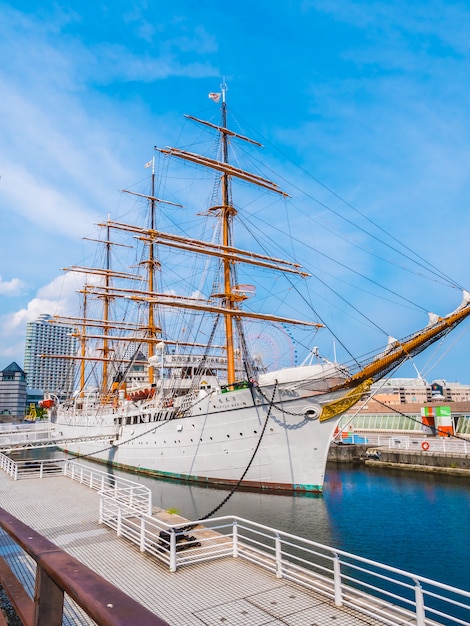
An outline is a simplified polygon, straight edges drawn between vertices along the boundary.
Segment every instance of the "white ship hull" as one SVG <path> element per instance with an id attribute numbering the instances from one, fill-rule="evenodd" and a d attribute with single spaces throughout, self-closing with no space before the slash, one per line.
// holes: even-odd
<path id="1" fill-rule="evenodd" d="M 68 412 L 60 407 L 56 417 L 57 437 L 83 439 L 63 446 L 69 452 L 129 470 L 171 478 L 221 486 L 235 485 L 243 478 L 241 487 L 247 489 L 305 492 L 322 492 L 328 449 L 341 413 L 327 420 L 320 420 L 322 405 L 336 399 L 330 394 L 302 397 L 297 393 L 277 391 L 274 403 L 270 404 L 272 389 L 265 388 L 262 394 L 258 388 L 204 396 L 196 400 L 190 416 L 168 419 L 171 409 L 158 410 L 150 404 L 137 410 L 128 406 L 116 408 L 102 407 L 97 411 L 78 414 L 74 411 Z M 109 442 L 85 440 L 98 435 L 109 436 Z"/>

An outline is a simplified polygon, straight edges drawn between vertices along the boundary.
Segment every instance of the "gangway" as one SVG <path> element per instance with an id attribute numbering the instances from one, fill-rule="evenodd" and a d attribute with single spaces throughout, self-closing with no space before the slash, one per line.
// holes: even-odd
<path id="1" fill-rule="evenodd" d="M 2 441 L 2 437 L 0 435 L 0 452 L 9 453 L 14 451 L 42 449 L 50 447 L 62 447 L 66 444 L 78 444 L 88 442 L 100 442 L 107 443 L 111 445 L 115 437 L 112 434 L 105 435 L 85 436 L 76 438 L 68 437 L 63 438 L 57 437 L 33 441 L 24 440 L 15 443 Z"/>

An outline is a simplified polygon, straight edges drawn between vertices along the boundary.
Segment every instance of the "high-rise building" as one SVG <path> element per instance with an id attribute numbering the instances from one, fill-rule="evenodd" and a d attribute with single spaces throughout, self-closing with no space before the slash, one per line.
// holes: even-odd
<path id="1" fill-rule="evenodd" d="M 0 421 L 8 421 L 14 418 L 21 418 L 25 415 L 26 397 L 26 381 L 25 372 L 18 366 L 16 362 L 13 362 L 0 372 Z"/>
<path id="2" fill-rule="evenodd" d="M 60 396 L 70 395 L 73 391 L 75 370 L 75 360 L 64 357 L 76 355 L 78 346 L 77 339 L 72 336 L 74 328 L 52 321 L 51 315 L 43 314 L 36 321 L 27 323 L 25 350 L 24 370 L 26 374 L 28 389 L 41 390 L 45 393 L 54 393 Z M 42 355 L 58 355 L 48 357 Z"/>

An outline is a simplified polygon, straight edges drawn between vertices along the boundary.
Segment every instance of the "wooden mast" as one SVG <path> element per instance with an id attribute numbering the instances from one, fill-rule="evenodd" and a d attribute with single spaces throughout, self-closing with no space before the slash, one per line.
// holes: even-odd
<path id="1" fill-rule="evenodd" d="M 223 172 L 221 181 L 222 185 L 222 203 L 221 210 L 222 232 L 222 245 L 228 247 L 233 246 L 232 235 L 232 226 L 233 218 L 236 213 L 235 209 L 231 204 L 231 199 L 230 178 L 227 172 Z M 227 382 L 229 386 L 233 385 L 235 381 L 235 356 L 233 330 L 233 316 L 227 312 L 224 316 L 226 336 L 227 378 Z M 223 305 L 226 309 L 233 310 L 235 306 L 232 288 L 231 275 L 232 261 L 227 258 L 222 258 L 223 273 L 224 295 Z M 227 117 L 226 96 L 227 86 L 225 82 L 221 85 L 222 101 L 221 109 L 222 111 L 222 129 L 227 128 Z M 228 142 L 227 133 L 221 132 L 222 156 L 222 162 L 228 164 Z"/>
<path id="2" fill-rule="evenodd" d="M 82 398 L 84 394 L 85 384 L 85 369 L 86 363 L 85 359 L 86 351 L 86 344 L 87 340 L 86 336 L 87 332 L 86 329 L 87 307 L 87 285 L 84 286 L 83 293 L 83 322 L 82 331 L 80 339 L 81 349 L 80 377 L 80 395 Z"/>
<path id="3" fill-rule="evenodd" d="M 148 264 L 148 292 L 155 292 L 155 268 L 160 265 L 155 259 L 155 245 L 153 239 L 148 242 L 149 252 L 147 264 Z M 155 157 L 152 157 L 151 189 L 150 206 L 150 223 L 149 225 L 152 232 L 155 228 L 155 208 L 156 204 L 155 193 Z M 148 333 L 150 339 L 155 339 L 156 335 L 155 316 L 155 308 L 153 302 L 148 302 Z M 154 381 L 154 368 L 151 364 L 150 357 L 154 356 L 155 352 L 154 350 L 155 342 L 150 340 L 147 344 L 147 355 L 149 360 L 148 373 L 148 381 L 151 385 Z"/>
<path id="4" fill-rule="evenodd" d="M 105 265 L 106 269 L 105 278 L 105 286 L 103 298 L 103 318 L 104 322 L 103 327 L 103 339 L 102 348 L 103 364 L 101 390 L 102 395 L 106 394 L 109 385 L 108 376 L 109 347 L 108 336 L 109 331 L 108 327 L 110 300 L 109 290 L 111 285 L 110 271 L 111 261 L 111 248 L 110 237 L 109 218 L 108 216 L 107 235 L 105 246 L 106 252 L 106 261 Z"/>

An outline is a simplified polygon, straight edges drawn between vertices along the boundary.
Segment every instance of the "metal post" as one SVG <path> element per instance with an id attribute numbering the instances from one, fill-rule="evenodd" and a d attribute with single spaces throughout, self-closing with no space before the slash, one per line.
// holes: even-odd
<path id="1" fill-rule="evenodd" d="M 416 615 L 416 626 L 425 626 L 426 622 L 425 613 L 424 600 L 422 588 L 419 581 L 415 581 L 415 593 Z"/>
<path id="2" fill-rule="evenodd" d="M 275 545 L 276 567 L 276 578 L 282 578 L 282 552 L 281 539 L 279 534 L 276 534 L 275 541 Z"/>
<path id="3" fill-rule="evenodd" d="M 36 577 L 34 599 L 35 608 L 34 613 L 34 626 L 62 626 L 64 593 L 38 564 Z"/>
<path id="4" fill-rule="evenodd" d="M 99 515 L 99 524 L 103 524 L 103 513 L 104 503 L 103 505 L 104 497 L 102 493 L 100 498 Z"/>
<path id="5" fill-rule="evenodd" d="M 176 560 L 176 536 L 175 532 L 173 528 L 171 528 L 170 531 L 170 572 L 176 572 L 177 567 Z"/>
<path id="6" fill-rule="evenodd" d="M 122 514 L 120 506 L 118 509 L 117 518 L 117 536 L 121 536 L 122 522 Z"/>
<path id="7" fill-rule="evenodd" d="M 141 519 L 140 530 L 140 552 L 145 552 L 145 519 L 142 515 Z"/>
<path id="8" fill-rule="evenodd" d="M 237 521 L 235 520 L 233 521 L 232 540 L 233 551 L 232 555 L 234 559 L 238 557 L 238 530 Z"/>
<path id="9" fill-rule="evenodd" d="M 40 478 L 43 478 L 43 472 L 44 466 L 44 462 L 41 461 L 40 466 Z"/>
<path id="10" fill-rule="evenodd" d="M 333 560 L 334 572 L 334 591 L 335 605 L 339 607 L 343 605 L 342 593 L 341 572 L 340 558 L 336 553 Z"/>

